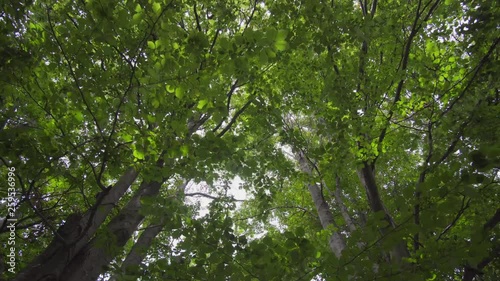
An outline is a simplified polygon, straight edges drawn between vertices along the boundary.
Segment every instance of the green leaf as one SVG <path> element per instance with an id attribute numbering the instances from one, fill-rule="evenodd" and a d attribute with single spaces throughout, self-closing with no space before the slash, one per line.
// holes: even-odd
<path id="1" fill-rule="evenodd" d="M 319 251 L 317 251 L 315 255 L 316 260 L 317 259 L 321 257 L 321 252 Z"/>
<path id="2" fill-rule="evenodd" d="M 133 152 L 133 156 L 137 159 L 139 160 L 143 160 L 144 158 L 144 154 L 143 152 L 138 150 L 134 150 Z"/>
<path id="3" fill-rule="evenodd" d="M 274 58 L 276 57 L 276 53 L 271 50 L 271 48 L 269 48 L 265 50 L 266 54 L 268 58 Z"/>
<path id="4" fill-rule="evenodd" d="M 129 142 L 132 141 L 133 137 L 131 136 L 133 135 L 125 134 L 123 135 L 122 136 L 122 137 L 125 142 Z"/>
<path id="5" fill-rule="evenodd" d="M 275 45 L 276 50 L 281 51 L 282 51 L 286 50 L 288 45 L 286 41 L 276 41 L 274 47 Z"/>
<path id="6" fill-rule="evenodd" d="M 78 111 L 74 113 L 75 118 L 79 121 L 80 121 L 80 122 L 84 120 L 84 116 L 82 112 Z"/>
<path id="7" fill-rule="evenodd" d="M 282 30 L 278 30 L 276 37 L 276 41 L 285 41 L 286 37 L 287 37 L 288 31 L 286 30 L 280 29 Z"/>
<path id="8" fill-rule="evenodd" d="M 156 47 L 156 46 L 155 42 L 152 41 L 148 41 L 147 44 L 149 48 L 154 50 Z"/>
<path id="9" fill-rule="evenodd" d="M 183 156 L 187 156 L 189 153 L 189 147 L 186 145 L 182 145 L 180 148 L 180 150 Z"/>
<path id="10" fill-rule="evenodd" d="M 137 24 L 141 22 L 143 18 L 143 12 L 138 12 L 135 14 L 134 15 L 132 19 L 132 22 L 135 24 Z"/>
<path id="11" fill-rule="evenodd" d="M 208 104 L 208 100 L 204 99 L 205 100 L 200 100 L 198 103 L 197 107 L 198 109 L 202 109 Z"/>
<path id="12" fill-rule="evenodd" d="M 182 99 L 184 95 L 184 91 L 181 87 L 177 87 L 175 90 L 175 96 L 180 99 Z"/>
<path id="13" fill-rule="evenodd" d="M 303 227 L 298 227 L 295 231 L 295 235 L 298 237 L 304 237 L 305 235 L 305 231 Z"/>
<path id="14" fill-rule="evenodd" d="M 160 103 L 161 102 L 157 99 L 154 99 L 152 102 L 152 104 L 153 108 L 157 109 L 159 107 Z"/>
<path id="15" fill-rule="evenodd" d="M 152 123 L 156 122 L 156 117 L 152 115 L 147 115 L 147 118 L 148 122 Z"/>
<path id="16" fill-rule="evenodd" d="M 155 2 L 154 4 L 153 2 L 152 8 L 153 6 L 153 11 L 157 14 L 159 14 L 161 11 L 161 4 L 157 2 Z"/>
<path id="17" fill-rule="evenodd" d="M 175 87 L 171 85 L 167 85 L 166 87 L 166 91 L 170 93 L 174 93 L 176 90 L 176 88 Z"/>
<path id="18" fill-rule="evenodd" d="M 265 51 L 261 51 L 259 55 L 259 60 L 261 64 L 267 64 L 268 62 L 268 57 Z"/>

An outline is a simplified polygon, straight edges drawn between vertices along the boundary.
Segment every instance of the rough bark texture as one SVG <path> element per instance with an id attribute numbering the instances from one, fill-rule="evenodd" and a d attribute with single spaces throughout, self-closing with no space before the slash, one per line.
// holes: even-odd
<path id="1" fill-rule="evenodd" d="M 59 280 L 60 275 L 71 260 L 85 245 L 96 232 L 98 228 L 105 220 L 115 205 L 128 189 L 135 180 L 138 174 L 135 169 L 129 168 L 120 178 L 114 186 L 104 195 L 100 201 L 96 202 L 95 206 L 89 210 L 82 216 L 75 214 L 70 215 L 65 221 L 65 224 L 60 227 L 58 231 L 60 237 L 64 238 L 63 242 L 59 237 L 55 237 L 49 246 L 21 272 L 16 277 L 13 281 L 24 281 Z"/>
<path id="2" fill-rule="evenodd" d="M 144 218 L 139 212 L 141 199 L 146 196 L 157 196 L 162 182 L 143 182 L 133 197 L 121 211 L 108 224 L 105 229 L 112 240 L 103 241 L 103 235 L 95 236 L 96 232 L 115 205 L 138 176 L 138 172 L 133 169 L 129 169 L 101 200 L 97 200 L 95 206 L 86 213 L 71 229 L 65 231 L 78 238 L 71 240 L 67 239 L 63 242 L 56 238 L 43 253 L 38 256 L 35 261 L 16 277 L 15 281 L 41 281 L 60 280 L 69 281 L 80 280 L 95 281 L 101 273 L 105 271 L 107 266 L 120 251 Z M 210 115 L 203 115 L 198 118 L 189 120 L 187 138 L 202 126 L 208 119 Z M 163 159 L 157 161 L 158 166 L 163 167 Z"/>
<path id="3" fill-rule="evenodd" d="M 141 204 L 141 199 L 147 196 L 154 196 L 158 194 L 162 183 L 158 182 L 153 182 L 149 183 L 143 183 L 138 191 L 122 210 L 109 223 L 106 228 L 109 237 L 96 236 L 80 251 L 65 269 L 61 276 L 61 280 L 70 281 L 96 280 L 100 274 L 104 272 L 109 264 L 121 250 L 121 248 L 125 245 L 144 218 L 144 217 L 139 211 Z"/>

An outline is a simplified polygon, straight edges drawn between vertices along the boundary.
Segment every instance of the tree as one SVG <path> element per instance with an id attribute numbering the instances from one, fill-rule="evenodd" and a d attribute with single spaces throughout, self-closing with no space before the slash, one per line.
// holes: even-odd
<path id="1" fill-rule="evenodd" d="M 5 277 L 15 280 L 95 280 L 102 277 L 117 280 L 398 280 L 402 276 L 409 280 L 492 280 L 499 276 L 498 241 L 498 171 L 500 164 L 498 141 L 498 44 L 500 37 L 494 20 L 499 17 L 498 5 L 491 2 L 430 1 L 274 1 L 163 1 L 64 1 L 3 4 L 2 29 L 2 97 L 1 162 L 16 172 L 10 174 L 18 193 L 15 214 L 6 214 L 0 230 L 6 238 L 11 234 L 6 219 L 15 219 L 16 276 L 6 271 Z M 209 214 L 201 218 L 186 202 L 185 182 L 190 180 L 211 185 Z M 235 200 L 224 195 L 229 182 L 238 175 L 252 198 L 235 212 Z"/>

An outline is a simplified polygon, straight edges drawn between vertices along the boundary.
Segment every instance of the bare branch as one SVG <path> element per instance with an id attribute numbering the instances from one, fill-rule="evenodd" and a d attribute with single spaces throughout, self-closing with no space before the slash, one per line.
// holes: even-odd
<path id="1" fill-rule="evenodd" d="M 457 222 L 463 214 L 465 211 L 465 210 L 469 208 L 469 205 L 471 200 L 469 197 L 466 201 L 466 197 L 464 196 L 462 200 L 461 206 L 459 211 L 458 211 L 456 215 L 452 221 L 440 234 L 436 239 L 436 241 L 439 241 Z"/>
<path id="2" fill-rule="evenodd" d="M 199 196 L 204 197 L 215 200 L 220 200 L 225 199 L 227 198 L 222 197 L 218 197 L 208 194 L 200 192 L 197 192 L 193 193 L 186 193 L 183 195 L 188 196 Z M 230 201 L 239 202 L 245 202 L 245 200 L 242 200 L 228 197 L 227 199 L 229 199 Z"/>
<path id="3" fill-rule="evenodd" d="M 202 29 L 200 24 L 199 17 L 197 11 L 197 5 L 198 4 L 194 3 L 193 8 L 196 21 L 197 28 L 199 32 L 202 32 Z"/>

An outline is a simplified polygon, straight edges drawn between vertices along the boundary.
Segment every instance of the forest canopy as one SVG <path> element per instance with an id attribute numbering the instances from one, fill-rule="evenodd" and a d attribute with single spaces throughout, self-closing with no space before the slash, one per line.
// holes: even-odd
<path id="1" fill-rule="evenodd" d="M 418 0 L 273 0 L 198 0 L 79 0 L 41 1 L 1 1 L 0 22 L 0 195 L 0 280 L 30 281 L 163 280 L 410 280 L 500 281 L 500 106 L 499 57 L 500 7 L 498 1 Z M 246 197 L 238 199 L 229 194 L 240 188 Z M 194 198 L 204 198 L 210 203 L 201 207 Z"/>

